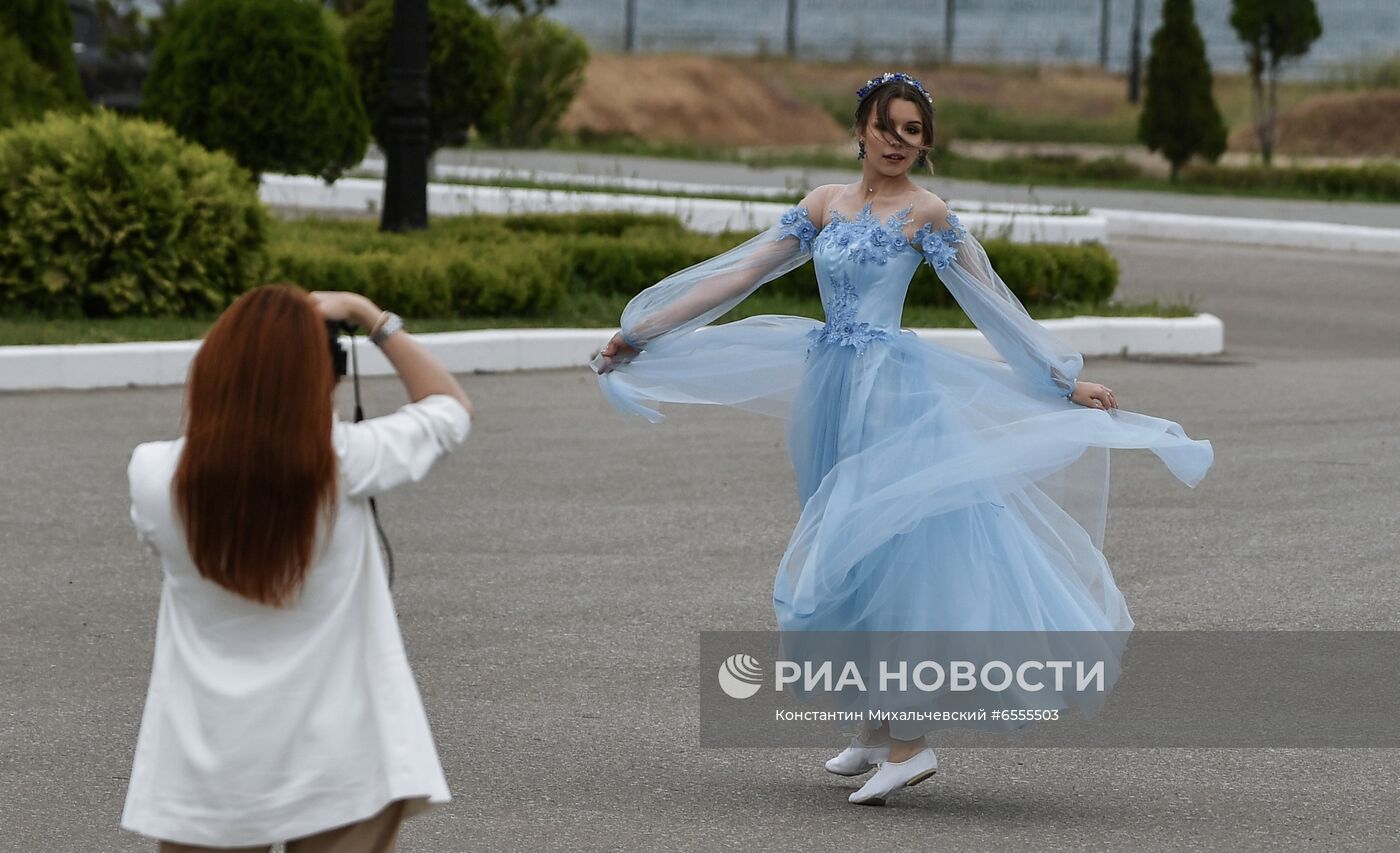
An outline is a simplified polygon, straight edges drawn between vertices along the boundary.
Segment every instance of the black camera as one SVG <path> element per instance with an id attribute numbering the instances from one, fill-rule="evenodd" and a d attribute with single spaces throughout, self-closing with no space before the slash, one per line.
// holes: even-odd
<path id="1" fill-rule="evenodd" d="M 340 344 L 339 337 L 342 332 L 353 333 L 355 327 L 349 325 L 342 321 L 326 320 L 325 324 L 328 337 L 328 343 L 334 375 L 337 380 L 347 375 L 348 371 L 348 353 L 345 347 Z"/>

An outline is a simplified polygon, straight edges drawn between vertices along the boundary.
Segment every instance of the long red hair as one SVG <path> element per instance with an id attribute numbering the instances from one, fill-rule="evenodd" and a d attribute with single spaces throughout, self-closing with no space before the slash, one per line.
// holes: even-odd
<path id="1" fill-rule="evenodd" d="M 189 550 L 201 575 L 233 592 L 258 602 L 281 607 L 294 598 L 314 557 L 319 521 L 334 516 L 337 468 L 331 437 L 335 380 L 324 323 L 307 294 L 293 285 L 262 285 L 240 297 L 218 318 L 193 360 L 186 387 L 186 442 L 172 484 L 175 507 L 182 521 Z"/>

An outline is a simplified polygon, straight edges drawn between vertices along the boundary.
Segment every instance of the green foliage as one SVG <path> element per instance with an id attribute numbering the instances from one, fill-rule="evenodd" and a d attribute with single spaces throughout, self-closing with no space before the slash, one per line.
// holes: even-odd
<path id="1" fill-rule="evenodd" d="M 1389 163 L 1374 163 L 1358 166 L 1296 167 L 1286 168 L 1254 166 L 1248 167 L 1225 167 L 1201 165 L 1189 166 L 1182 171 L 1182 182 L 1189 186 L 1202 186 L 1257 191 L 1283 190 L 1304 192 L 1327 198 L 1400 202 L 1400 165 Z"/>
<path id="2" fill-rule="evenodd" d="M 1257 134 L 1265 166 L 1272 164 L 1277 109 L 1278 66 L 1286 59 L 1304 55 L 1323 30 L 1312 0 L 1234 0 L 1230 22 L 1247 47 L 1246 52 L 1254 96 L 1253 100 Z"/>
<path id="3" fill-rule="evenodd" d="M 557 305 L 565 291 L 566 274 L 565 255 L 549 249 L 555 243 L 548 235 L 509 230 L 503 222 L 469 217 L 461 220 L 439 219 L 431 230 L 394 234 L 378 232 L 369 223 L 301 221 L 284 224 L 269 247 L 272 277 L 294 281 L 308 289 L 345 289 L 363 293 L 381 304 L 392 305 L 399 314 L 418 316 L 525 315 L 543 313 Z"/>
<path id="4" fill-rule="evenodd" d="M 1322 26 L 1313 0 L 1232 0 L 1231 24 L 1242 41 L 1246 43 L 1252 67 L 1261 67 L 1266 64 L 1275 65 L 1286 59 L 1305 55 L 1311 46 L 1322 34 Z"/>
<path id="5" fill-rule="evenodd" d="M 369 0 L 331 0 L 328 4 L 328 8 L 338 15 L 345 17 L 349 17 L 361 11 L 367 4 Z"/>
<path id="6" fill-rule="evenodd" d="M 476 11 L 467 0 L 430 0 L 429 60 L 430 144 L 433 150 L 461 140 L 470 129 L 484 122 L 499 106 L 505 87 L 505 59 L 496 22 Z M 388 69 L 393 18 L 393 0 L 373 0 L 349 20 L 343 38 L 376 141 L 383 147 L 388 132 Z"/>
<path id="7" fill-rule="evenodd" d="M 71 103 L 54 84 L 52 74 L 34 62 L 17 38 L 0 29 L 0 128 L 38 118 L 51 109 L 64 109 Z"/>
<path id="8" fill-rule="evenodd" d="M 582 86 L 590 54 L 586 42 L 575 32 L 559 23 L 540 17 L 518 17 L 503 24 L 502 39 L 508 61 L 505 93 L 497 109 L 492 112 L 484 132 L 490 141 L 499 145 L 538 147 L 548 142 L 556 135 L 558 125 Z"/>
<path id="9" fill-rule="evenodd" d="M 1225 151 L 1226 129 L 1212 92 L 1212 73 L 1206 58 L 1203 39 L 1196 25 L 1191 0 L 1164 0 L 1163 23 L 1151 38 L 1151 53 L 1147 66 L 1144 102 L 1139 118 L 1138 138 L 1152 151 L 1160 151 L 1171 165 L 1174 181 L 1182 165 L 1198 153 L 1213 162 Z"/>
<path id="10" fill-rule="evenodd" d="M 362 159 L 368 143 L 368 125 L 342 47 L 329 28 L 320 7 L 311 0 L 188 0 L 173 11 L 166 36 L 159 46 L 144 92 L 145 109 L 193 141 L 228 152 L 255 176 L 267 171 L 317 175 L 332 181 Z"/>
<path id="11" fill-rule="evenodd" d="M 1101 244 L 1029 244 L 994 238 L 981 241 L 993 266 L 1019 300 L 1029 306 L 1047 306 L 1067 304 L 1092 304 L 1108 301 L 1116 287 L 1119 271 L 1113 255 Z M 931 268 L 921 264 L 913 277 L 906 302 L 907 306 L 954 307 L 956 302 Z M 764 286 L 763 293 L 809 299 L 819 293 L 814 268 L 808 264 Z M 695 263 L 709 255 L 689 261 Z"/>
<path id="12" fill-rule="evenodd" d="M 127 57 L 153 54 L 165 32 L 165 26 L 177 4 L 177 0 L 154 0 L 155 15 L 147 15 L 146 10 L 149 6 L 138 5 L 134 0 L 97 0 L 97 13 L 106 32 L 105 53 L 111 57 Z"/>
<path id="13" fill-rule="evenodd" d="M 281 225 L 269 248 L 274 277 L 289 279 L 311 289 L 348 289 L 360 291 L 403 314 L 424 317 L 546 315 L 566 300 L 609 299 L 630 296 L 670 274 L 718 254 L 752 236 L 751 232 L 706 236 L 685 231 L 675 218 L 620 213 L 442 217 L 426 232 L 383 235 L 364 222 L 302 220 Z M 1111 254 L 1101 245 L 1018 244 L 991 238 L 983 243 L 991 260 L 1013 291 L 1028 305 L 1094 304 L 1108 300 L 1116 286 L 1119 271 Z M 810 263 L 768 284 L 760 292 L 767 297 L 815 300 L 819 290 Z M 950 306 L 956 303 L 926 265 L 916 275 L 909 302 L 918 306 Z"/>
<path id="14" fill-rule="evenodd" d="M 72 18 L 66 0 L 4 0 L 0 5 L 0 32 L 8 32 L 20 39 L 33 62 L 50 73 L 49 84 L 56 88 L 63 100 L 71 108 L 85 109 L 88 103 L 80 82 L 72 52 L 73 32 Z"/>
<path id="15" fill-rule="evenodd" d="M 0 312 L 95 317 L 189 315 L 216 309 L 254 282 L 260 272 L 267 217 L 247 176 L 230 158 L 183 141 L 165 126 L 100 112 L 79 117 L 58 114 L 0 132 Z"/>

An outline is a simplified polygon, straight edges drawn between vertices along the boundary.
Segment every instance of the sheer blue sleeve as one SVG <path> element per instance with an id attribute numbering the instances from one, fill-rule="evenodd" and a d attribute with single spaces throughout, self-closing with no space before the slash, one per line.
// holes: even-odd
<path id="1" fill-rule="evenodd" d="M 928 222 L 912 238 L 924 257 L 972 321 L 1019 376 L 1047 394 L 1068 397 L 1073 391 L 1083 366 L 1082 356 L 1035 321 L 993 268 L 981 244 L 959 221 L 955 214 L 949 213 L 943 228 Z"/>
<path id="2" fill-rule="evenodd" d="M 805 207 L 797 206 L 788 210 L 779 221 L 754 237 L 723 253 L 666 277 L 635 296 L 623 310 L 620 326 L 624 339 L 636 349 L 654 348 L 714 321 L 745 299 L 762 285 L 802 265 L 810 258 L 812 241 L 817 232 Z"/>

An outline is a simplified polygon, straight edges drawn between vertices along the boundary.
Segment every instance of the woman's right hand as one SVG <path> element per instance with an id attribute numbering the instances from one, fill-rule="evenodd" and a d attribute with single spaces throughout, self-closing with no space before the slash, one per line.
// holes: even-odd
<path id="1" fill-rule="evenodd" d="M 1116 411 L 1118 407 L 1115 396 L 1112 391 L 1102 384 L 1084 381 L 1078 381 L 1070 398 L 1074 402 L 1086 407 L 1095 408 L 1106 411 Z"/>
<path id="2" fill-rule="evenodd" d="M 611 371 L 617 363 L 624 363 L 639 354 L 638 350 L 627 343 L 620 331 L 599 351 L 600 365 L 597 369 L 598 374 L 602 374 Z"/>
<path id="3" fill-rule="evenodd" d="M 315 291 L 309 294 L 316 308 L 326 320 L 343 321 L 368 331 L 378 319 L 382 312 L 371 300 L 359 294 L 343 291 Z"/>

